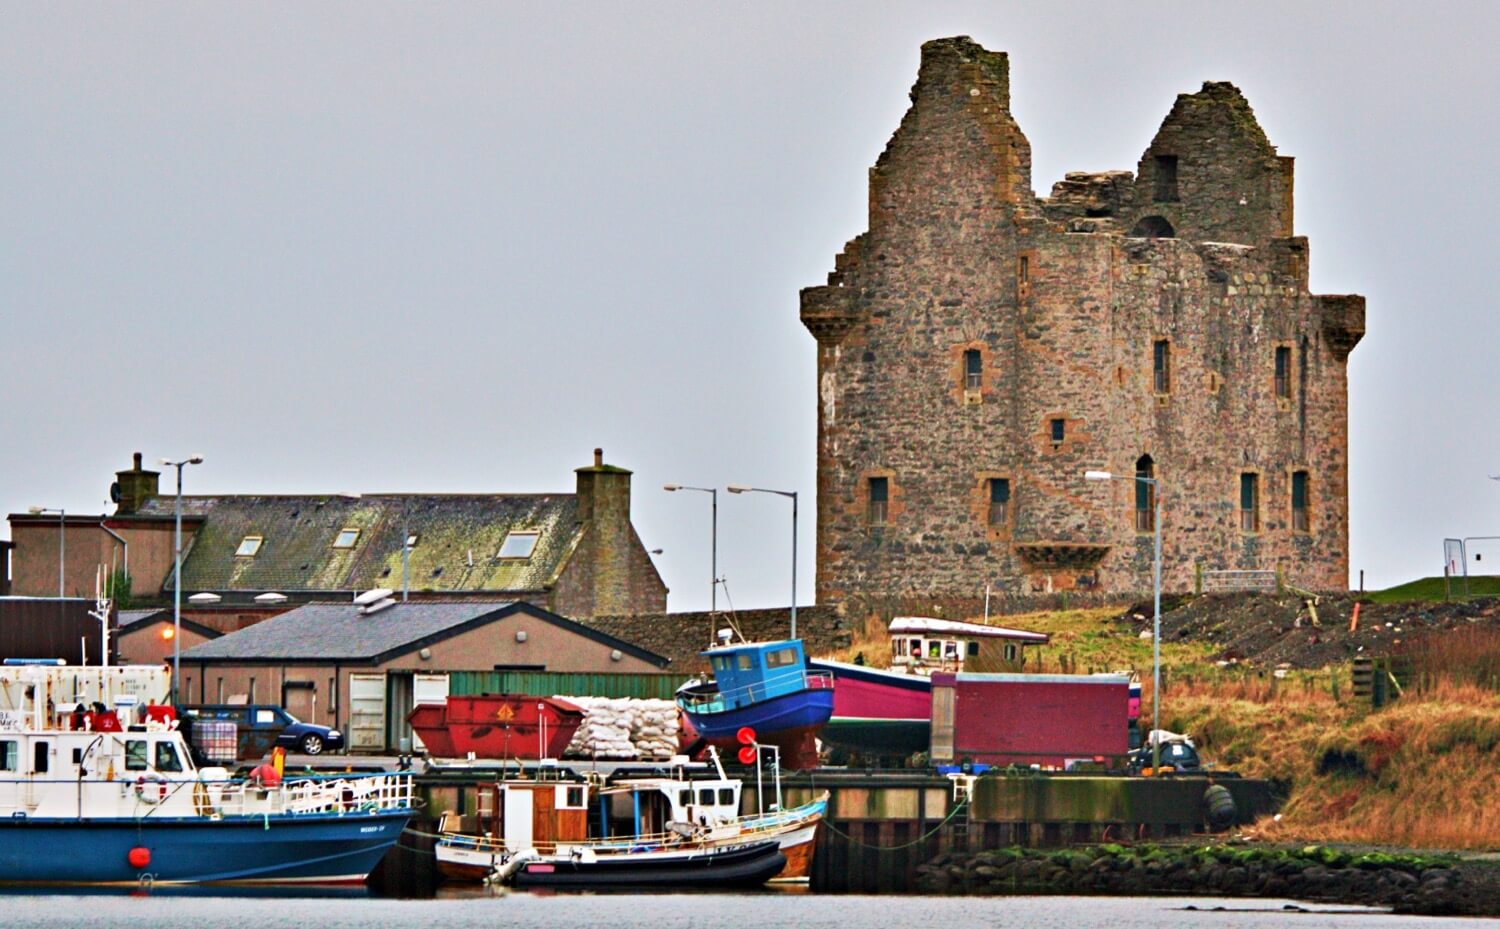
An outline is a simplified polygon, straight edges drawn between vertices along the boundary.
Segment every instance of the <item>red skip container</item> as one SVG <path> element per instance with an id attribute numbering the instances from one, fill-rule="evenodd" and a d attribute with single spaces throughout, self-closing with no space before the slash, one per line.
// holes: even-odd
<path id="1" fill-rule="evenodd" d="M 583 721 L 584 711 L 572 704 L 555 698 L 510 694 L 484 694 L 468 696 L 448 696 L 446 704 L 420 704 L 407 717 L 414 730 L 433 757 L 463 758 L 472 753 L 477 759 L 522 759 L 559 758 Z"/>

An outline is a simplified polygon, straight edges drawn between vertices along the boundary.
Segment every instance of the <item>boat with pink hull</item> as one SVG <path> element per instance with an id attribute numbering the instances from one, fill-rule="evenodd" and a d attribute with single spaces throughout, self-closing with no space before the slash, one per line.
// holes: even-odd
<path id="1" fill-rule="evenodd" d="M 906 756 L 930 749 L 932 672 L 986 671 L 1020 671 L 1025 661 L 1025 647 L 1046 644 L 1048 635 L 998 626 L 923 617 L 896 617 L 890 624 L 892 668 L 885 669 L 824 659 L 810 659 L 809 669 L 831 673 L 835 681 L 833 714 L 820 735 L 825 742 L 867 755 Z"/>

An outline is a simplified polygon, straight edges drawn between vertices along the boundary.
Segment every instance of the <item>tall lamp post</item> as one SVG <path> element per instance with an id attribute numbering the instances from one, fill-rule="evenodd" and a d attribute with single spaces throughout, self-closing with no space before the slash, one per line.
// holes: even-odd
<path id="1" fill-rule="evenodd" d="M 34 506 L 29 508 L 28 512 L 33 515 L 55 514 L 59 515 L 59 559 L 58 563 L 59 579 L 59 592 L 58 596 L 61 601 L 65 596 L 65 513 L 63 508 L 51 508 Z"/>
<path id="2" fill-rule="evenodd" d="M 717 613 L 716 596 L 718 583 L 717 562 L 716 550 L 717 546 L 717 488 L 709 488 L 689 486 L 674 484 L 668 484 L 663 487 L 663 491 L 672 492 L 683 490 L 703 492 L 710 494 L 712 510 L 711 535 L 711 614 Z"/>
<path id="3" fill-rule="evenodd" d="M 182 544 L 181 539 L 181 512 L 183 485 L 183 470 L 186 465 L 203 463 L 202 455 L 194 455 L 188 458 L 177 461 L 162 458 L 160 464 L 176 468 L 176 495 L 174 499 L 174 638 L 173 663 L 171 689 L 172 704 L 176 705 L 178 701 L 178 689 L 180 684 L 181 599 Z"/>
<path id="4" fill-rule="evenodd" d="M 797 639 L 797 605 L 796 582 L 797 552 L 797 492 L 760 488 L 741 485 L 728 485 L 727 491 L 734 494 L 753 492 L 769 493 L 791 498 L 792 504 L 792 563 L 791 580 L 792 586 L 790 620 L 790 638 Z"/>
<path id="5" fill-rule="evenodd" d="M 1120 475 L 1119 480 L 1130 480 L 1151 487 L 1154 504 L 1153 524 L 1154 528 L 1153 580 L 1154 602 L 1153 629 L 1153 718 L 1152 763 L 1153 773 L 1160 767 L 1160 737 L 1161 671 L 1160 646 L 1161 624 L 1161 564 L 1162 556 L 1161 533 L 1162 529 L 1160 479 L 1137 474 L 1129 476 Z M 1091 481 L 1109 481 L 1117 478 L 1110 471 L 1085 471 L 1085 479 Z"/>

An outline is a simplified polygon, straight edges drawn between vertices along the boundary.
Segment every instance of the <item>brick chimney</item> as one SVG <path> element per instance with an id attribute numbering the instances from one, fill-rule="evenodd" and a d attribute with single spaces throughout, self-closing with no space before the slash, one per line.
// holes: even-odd
<path id="1" fill-rule="evenodd" d="M 116 472 L 116 481 L 111 488 L 111 497 L 117 505 L 115 515 L 131 515 L 138 511 L 145 502 L 159 494 L 159 480 L 160 472 L 143 469 L 142 453 L 136 451 L 133 456 L 133 465 L 131 469 Z"/>

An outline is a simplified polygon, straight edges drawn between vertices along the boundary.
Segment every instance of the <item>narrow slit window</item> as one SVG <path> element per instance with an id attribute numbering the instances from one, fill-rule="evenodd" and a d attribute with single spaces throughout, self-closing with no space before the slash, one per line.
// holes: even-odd
<path id="1" fill-rule="evenodd" d="M 976 349 L 969 349 L 964 352 L 964 386 L 966 390 L 979 390 L 982 383 L 982 353 Z"/>
<path id="2" fill-rule="evenodd" d="M 235 552 L 236 557 L 252 557 L 256 555 L 260 549 L 263 543 L 263 537 L 258 535 L 250 535 L 243 538 Z"/>
<path id="3" fill-rule="evenodd" d="M 1291 351 L 1289 347 L 1280 346 L 1275 349 L 1275 396 L 1280 399 L 1288 399 L 1291 395 Z"/>
<path id="4" fill-rule="evenodd" d="M 1019 283 L 1024 286 L 1029 283 L 1029 256 L 1025 255 L 1018 256 L 1018 268 L 1017 273 Z"/>
<path id="5" fill-rule="evenodd" d="M 1241 473 L 1240 478 L 1240 529 L 1245 532 L 1255 532 L 1260 530 L 1259 509 L 1259 475 L 1254 473 Z"/>
<path id="6" fill-rule="evenodd" d="M 1153 384 L 1155 393 L 1160 394 L 1169 393 L 1171 380 L 1170 373 L 1170 345 L 1169 340 L 1156 340 L 1153 344 Z"/>
<path id="7" fill-rule="evenodd" d="M 1310 532 L 1310 524 L 1308 498 L 1308 471 L 1296 471 L 1292 473 L 1291 492 L 1292 526 L 1294 532 L 1305 533 Z"/>
<path id="8" fill-rule="evenodd" d="M 524 560 L 530 558 L 537 544 L 539 537 L 539 532 L 531 531 L 529 532 L 511 532 L 506 535 L 497 557 L 504 560 Z"/>
<path id="9" fill-rule="evenodd" d="M 1007 525 L 1009 520 L 1009 507 L 1011 492 L 1009 478 L 991 478 L 989 483 L 988 525 L 998 527 Z"/>
<path id="10" fill-rule="evenodd" d="M 886 523 L 888 514 L 888 501 L 889 487 L 888 478 L 882 477 L 871 477 L 868 483 L 868 523 L 873 526 L 881 526 Z"/>

